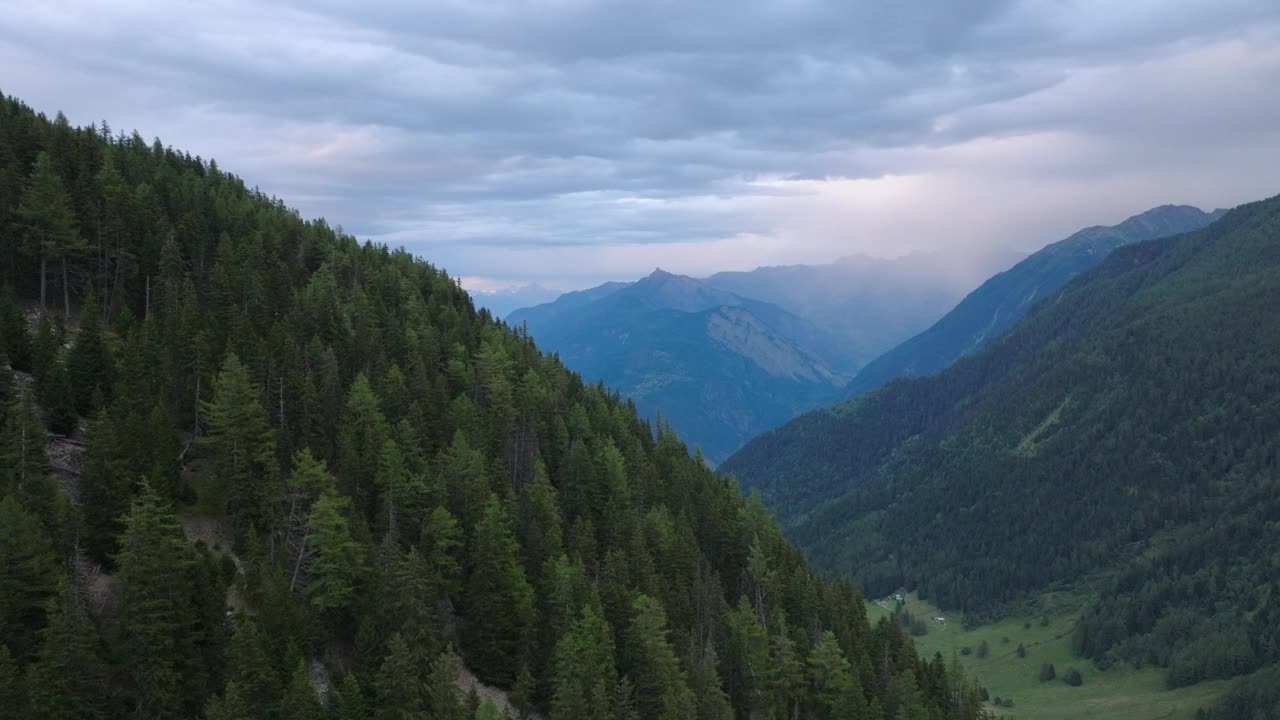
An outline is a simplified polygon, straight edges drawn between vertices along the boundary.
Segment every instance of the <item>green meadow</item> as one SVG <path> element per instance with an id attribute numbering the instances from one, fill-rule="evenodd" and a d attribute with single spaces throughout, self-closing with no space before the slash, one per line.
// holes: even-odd
<path id="1" fill-rule="evenodd" d="M 1082 717 L 1103 720 L 1190 720 L 1201 707 L 1211 706 L 1226 686 L 1226 682 L 1211 682 L 1174 690 L 1166 690 L 1162 669 L 1119 665 L 1103 672 L 1071 652 L 1071 634 L 1077 614 L 1062 609 L 1070 605 L 1049 594 L 1042 599 L 1043 606 L 1057 608 L 1060 612 L 1024 617 L 1015 617 L 965 630 L 960 616 L 944 613 L 913 594 L 906 595 L 906 610 L 926 623 L 928 634 L 914 638 L 921 655 L 928 658 L 939 652 L 947 660 L 957 657 L 969 675 L 987 690 L 991 698 L 1013 699 L 1013 707 L 997 707 L 990 701 L 987 708 L 1003 718 L 1023 718 L 1027 720 L 1075 720 Z M 890 611 L 868 601 L 868 613 L 872 623 L 890 615 Z M 1062 680 L 1070 667 L 1079 671 L 1084 682 L 1075 688 Z M 1040 680 L 1041 667 L 1046 663 L 1053 664 L 1057 678 L 1046 682 Z M 987 657 L 979 657 L 979 648 L 985 640 L 988 650 Z M 944 615 L 947 621 L 941 625 L 932 619 Z M 1019 644 L 1025 649 L 1025 657 L 1018 656 Z"/>

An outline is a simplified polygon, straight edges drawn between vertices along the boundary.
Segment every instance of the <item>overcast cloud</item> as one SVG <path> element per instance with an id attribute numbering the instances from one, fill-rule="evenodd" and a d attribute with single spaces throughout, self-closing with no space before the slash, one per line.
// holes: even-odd
<path id="1" fill-rule="evenodd" d="M 1163 202 L 1225 207 L 1280 192 L 1280 4 L 1272 0 L 901 0 L 897 2 L 794 0 L 454 2 L 101 2 L 9 0 L 0 16 L 0 89 L 50 113 L 62 109 L 77 125 L 102 120 L 206 157 L 312 216 L 322 216 L 360 236 L 407 247 L 480 288 L 537 282 L 566 289 L 641 274 L 656 266 L 692 274 L 792 262 L 819 262 L 854 253 L 890 256 L 916 251 L 1036 247 L 1088 224 L 1109 223 Z"/>

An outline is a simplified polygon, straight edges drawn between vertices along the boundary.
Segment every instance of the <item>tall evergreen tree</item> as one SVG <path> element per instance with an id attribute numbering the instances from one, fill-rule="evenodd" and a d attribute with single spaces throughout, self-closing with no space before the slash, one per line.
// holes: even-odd
<path id="1" fill-rule="evenodd" d="M 311 682 L 311 677 L 304 661 L 300 660 L 293 672 L 289 683 L 286 687 L 281 701 L 280 716 L 281 720 L 324 720 L 325 714 Z"/>
<path id="2" fill-rule="evenodd" d="M 309 521 L 311 539 L 315 560 L 309 568 L 314 580 L 307 586 L 306 593 L 311 603 L 318 608 L 329 610 L 342 610 L 350 607 L 354 600 L 357 586 L 364 572 L 363 548 L 352 537 L 345 515 L 351 500 L 326 493 L 314 503 Z"/>
<path id="3" fill-rule="evenodd" d="M 554 655 L 550 720 L 573 720 L 577 718 L 613 718 L 617 710 L 617 679 L 613 638 L 610 629 L 596 608 L 587 604 L 581 615 L 557 643 Z"/>
<path id="4" fill-rule="evenodd" d="M 63 269 L 64 301 L 65 316 L 70 316 L 70 290 L 68 286 L 69 275 L 67 268 L 70 256 L 82 249 L 82 242 L 62 179 L 48 153 L 40 152 L 37 156 L 27 185 L 16 213 L 23 228 L 27 251 L 40 260 L 40 301 L 42 312 L 47 308 L 47 268 L 49 260 L 61 260 Z"/>
<path id="5" fill-rule="evenodd" d="M 7 647 L 9 652 L 18 659 L 29 659 L 37 648 L 36 636 L 45 623 L 46 604 L 56 588 L 54 570 L 56 566 L 56 557 L 45 530 L 36 517 L 29 512 L 12 496 L 0 498 L 0 647 Z"/>
<path id="6" fill-rule="evenodd" d="M 225 502 L 237 536 L 253 526 L 263 530 L 270 524 L 272 515 L 270 505 L 273 498 L 276 473 L 274 432 L 269 423 L 261 403 L 261 389 L 250 380 L 247 367 L 233 354 L 229 354 L 215 382 L 213 400 L 205 405 L 204 411 L 210 429 L 203 443 L 210 449 L 217 478 L 225 494 Z"/>
<path id="7" fill-rule="evenodd" d="M 46 609 L 49 625 L 43 630 L 38 658 L 27 670 L 27 687 L 31 716 L 51 720 L 94 720 L 107 717 L 110 708 L 102 701 L 107 697 L 107 669 L 97 651 L 98 642 L 97 633 L 73 589 L 66 585 L 57 597 L 49 599 Z"/>
<path id="8" fill-rule="evenodd" d="M 509 519 L 501 504 L 495 496 L 491 496 L 475 529 L 471 551 L 472 564 L 467 579 L 465 606 L 467 629 L 465 650 L 468 663 L 478 675 L 490 682 L 509 687 L 515 680 L 529 638 L 528 634 L 533 621 L 533 603 L 532 590 L 526 580 Z"/>
<path id="9" fill-rule="evenodd" d="M 23 677 L 7 646 L 0 644 L 0 708 L 0 720 L 24 720 L 29 717 L 27 703 L 27 692 L 23 682 Z"/>
<path id="10" fill-rule="evenodd" d="M 665 614 L 660 604 L 650 597 L 642 595 L 633 604 L 633 617 L 626 636 L 630 667 L 629 675 L 635 687 L 637 707 L 641 717 L 662 720 L 681 720 L 695 715 L 695 703 L 676 655 L 669 641 Z"/>
<path id="11" fill-rule="evenodd" d="M 88 416 L 95 408 L 93 404 L 96 395 L 99 402 L 109 401 L 114 370 L 114 364 L 111 353 L 104 340 L 101 320 L 93 286 L 89 285 L 86 289 L 80 315 L 80 324 L 67 357 L 67 370 L 74 392 L 74 405 L 80 415 Z"/>
<path id="12" fill-rule="evenodd" d="M 190 669 L 190 639 L 197 623 L 190 605 L 191 588 L 186 585 L 187 571 L 194 562 L 190 547 L 183 537 L 171 511 L 144 482 L 126 519 L 118 563 L 122 589 L 120 615 L 121 655 L 128 673 L 124 691 L 135 714 L 141 717 L 162 718 L 179 716 L 184 703 L 183 691 L 183 671 Z"/>
<path id="13" fill-rule="evenodd" d="M 397 634 L 388 643 L 388 653 L 379 671 L 376 682 L 377 696 L 375 720 L 424 720 L 428 718 L 425 696 L 425 689 L 420 679 L 420 670 L 416 667 L 414 655 L 403 638 Z"/>

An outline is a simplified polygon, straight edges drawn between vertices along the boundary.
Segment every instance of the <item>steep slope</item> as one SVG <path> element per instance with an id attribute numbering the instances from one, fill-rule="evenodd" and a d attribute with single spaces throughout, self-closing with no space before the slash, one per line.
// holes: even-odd
<path id="1" fill-rule="evenodd" d="M 982 281 L 1024 257 L 1010 250 L 970 256 L 952 256 L 940 254 L 913 254 L 891 260 L 852 255 L 829 264 L 764 267 L 747 272 L 722 272 L 706 278 L 704 282 L 712 287 L 777 305 L 840 339 L 848 363 L 838 369 L 853 373 L 874 357 L 932 324 Z"/>
<path id="2" fill-rule="evenodd" d="M 1280 197 L 1235 209 L 1201 231 L 1125 246 L 1042 302 L 1013 330 L 980 352 L 931 377 L 897 381 L 833 408 L 805 416 L 748 444 L 722 466 L 777 506 L 790 533 L 821 567 L 854 573 L 873 593 L 908 584 L 945 606 L 987 616 L 1029 592 L 1076 582 L 1097 595 L 1076 632 L 1077 649 L 1103 664 L 1123 660 L 1167 666 L 1173 686 L 1243 673 L 1280 662 L 1280 593 L 1275 592 L 1274 550 L 1280 546 L 1280 382 Z"/>
<path id="3" fill-rule="evenodd" d="M 832 718 L 900 710 L 924 717 L 980 717 L 975 691 L 938 661 L 923 661 L 894 622 L 870 627 L 857 591 L 814 575 L 765 509 L 691 455 L 670 431 L 655 432 L 629 405 L 537 351 L 528 338 L 486 317 L 447 274 L 402 251 L 362 242 L 300 215 L 208 162 L 168 148 L 47 119 L 12 99 L 0 98 L 0 288 L 0 318 L 0 705 L 7 716 L 41 718 L 494 718 L 493 708 L 472 711 L 456 690 L 463 668 L 509 693 L 521 711 L 561 718 L 725 718 L 764 714 Z M 41 252 L 65 253 L 68 272 L 51 279 L 58 295 L 84 298 L 41 313 L 33 337 L 18 304 L 34 303 L 45 278 Z M 84 444 L 83 461 L 61 489 L 48 474 L 44 422 Z M 182 526 L 226 527 L 206 543 L 187 541 Z M 32 372 L 33 389 L 16 382 L 8 360 Z M 116 589 L 100 603 L 90 589 L 97 584 Z"/>
<path id="4" fill-rule="evenodd" d="M 1096 265 L 1117 248 L 1132 243 L 1199 229 L 1221 216 L 1226 211 L 1205 212 L 1193 207 L 1165 205 L 1136 215 L 1115 226 L 1097 226 L 1084 229 L 1063 240 L 1053 243 L 986 281 L 930 327 L 872 361 L 859 371 L 847 389 L 850 396 L 871 390 L 894 378 L 930 375 L 946 367 L 957 358 L 978 350 L 1012 326 L 1040 299 L 1055 292 L 1076 275 Z"/>
<path id="5" fill-rule="evenodd" d="M 718 462 L 752 436 L 826 402 L 848 379 L 831 368 L 829 360 L 839 342 L 780 308 L 713 288 L 698 280 L 658 270 L 640 281 L 619 287 L 602 287 L 565 296 L 551 304 L 515 313 L 510 320 L 522 322 L 541 348 L 556 352 L 567 365 L 592 380 L 601 380 L 635 402 L 641 413 L 649 417 L 663 416 L 691 445 L 697 445 L 712 462 Z"/>

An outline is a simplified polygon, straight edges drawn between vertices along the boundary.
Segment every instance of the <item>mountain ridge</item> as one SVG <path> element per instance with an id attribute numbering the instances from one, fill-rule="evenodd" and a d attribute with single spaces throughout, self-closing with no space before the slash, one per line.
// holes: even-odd
<path id="1" fill-rule="evenodd" d="M 1007 270 L 996 274 L 963 298 L 958 304 L 925 330 L 884 353 L 859 370 L 846 389 L 846 395 L 851 396 L 873 389 L 894 378 L 928 375 L 938 372 L 955 360 L 982 347 L 1014 324 L 1039 299 L 1061 287 L 1077 274 L 1094 266 L 1117 248 L 1135 242 L 1197 229 L 1220 217 L 1226 210 L 1206 212 L 1186 205 L 1163 205 L 1135 215 L 1114 226 L 1092 226 L 1078 231 L 1067 238 L 1047 245 Z"/>

